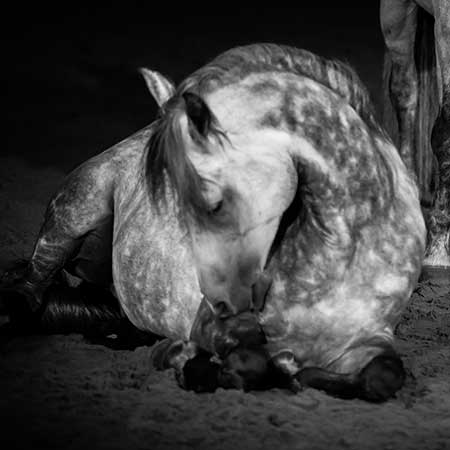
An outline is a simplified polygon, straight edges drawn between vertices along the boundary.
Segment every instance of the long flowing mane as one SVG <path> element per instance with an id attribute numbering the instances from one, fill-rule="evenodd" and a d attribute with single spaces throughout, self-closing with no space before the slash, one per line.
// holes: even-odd
<path id="1" fill-rule="evenodd" d="M 161 117 L 156 125 L 155 132 L 149 143 L 146 170 L 151 196 L 157 204 L 165 190 L 165 172 L 168 177 L 182 207 L 198 216 L 204 213 L 206 205 L 202 193 L 202 181 L 186 155 L 186 146 L 180 129 L 179 120 L 182 115 L 187 113 L 182 94 L 192 92 L 202 97 L 218 89 L 238 82 L 251 74 L 269 72 L 291 73 L 307 77 L 329 88 L 348 102 L 372 131 L 385 135 L 375 116 L 375 111 L 367 90 L 353 69 L 341 62 L 325 59 L 310 52 L 292 47 L 273 44 L 254 44 L 234 48 L 222 54 L 184 80 L 178 88 L 173 98 L 162 108 Z M 206 143 L 206 137 L 211 135 L 220 136 L 219 124 L 215 122 L 213 114 L 209 112 L 211 119 L 204 134 L 195 136 L 197 142 Z"/>

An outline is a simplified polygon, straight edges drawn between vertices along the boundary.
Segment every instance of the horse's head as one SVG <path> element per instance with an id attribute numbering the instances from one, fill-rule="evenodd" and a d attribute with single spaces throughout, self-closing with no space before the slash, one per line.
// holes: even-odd
<path id="1" fill-rule="evenodd" d="M 278 228 L 281 216 L 291 202 L 297 186 L 297 175 L 292 162 L 281 149 L 286 146 L 281 137 L 274 133 L 262 131 L 253 135 L 223 128 L 205 99 L 186 86 L 176 91 L 168 81 L 156 72 L 145 71 L 144 75 L 151 91 L 161 107 L 161 116 L 149 145 L 147 172 L 151 192 L 157 201 L 172 193 L 176 195 L 181 214 L 190 232 L 201 288 L 208 300 L 218 311 L 233 314 L 251 308 L 253 299 L 260 301 L 269 285 L 268 281 L 262 274 L 272 242 Z M 167 174 L 170 181 L 171 191 L 167 190 Z"/>

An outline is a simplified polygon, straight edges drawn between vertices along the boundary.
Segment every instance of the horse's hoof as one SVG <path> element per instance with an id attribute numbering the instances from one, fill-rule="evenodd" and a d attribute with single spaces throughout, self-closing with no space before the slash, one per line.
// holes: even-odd
<path id="1" fill-rule="evenodd" d="M 169 361 L 168 355 L 170 347 L 175 343 L 170 339 L 163 339 L 154 345 L 151 351 L 151 359 L 154 367 L 158 370 L 162 371 L 171 368 Z"/>
<path id="2" fill-rule="evenodd" d="M 22 283 L 18 283 L 11 286 L 0 288 L 0 308 L 7 314 L 28 314 L 37 312 L 42 307 L 42 295 L 36 293 L 32 287 Z"/>
<path id="3" fill-rule="evenodd" d="M 193 358 L 197 355 L 198 351 L 197 345 L 191 341 L 184 341 L 180 340 L 174 341 L 170 339 L 165 339 L 155 344 L 151 353 L 151 357 L 154 367 L 158 370 L 165 370 L 173 368 L 178 372 L 181 372 L 187 361 Z"/>
<path id="4" fill-rule="evenodd" d="M 376 402 L 383 402 L 394 396 L 397 391 L 401 389 L 405 381 L 406 375 L 401 359 L 395 354 L 390 353 L 388 354 L 382 354 L 376 357 L 365 366 L 360 373 L 358 377 L 361 391 L 361 397 L 366 400 Z"/>
<path id="5" fill-rule="evenodd" d="M 288 388 L 292 393 L 297 394 L 301 392 L 305 389 L 305 386 L 302 385 L 300 381 L 295 378 L 292 378 L 289 383 L 288 386 Z"/>

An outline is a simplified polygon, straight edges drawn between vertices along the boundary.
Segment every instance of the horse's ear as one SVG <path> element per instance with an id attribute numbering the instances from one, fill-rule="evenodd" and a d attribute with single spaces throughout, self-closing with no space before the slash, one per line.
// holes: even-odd
<path id="1" fill-rule="evenodd" d="M 183 98 L 185 102 L 186 108 L 186 113 L 191 122 L 194 126 L 196 130 L 201 136 L 205 137 L 209 130 L 211 126 L 212 120 L 212 115 L 210 110 L 208 106 L 200 96 L 191 92 L 183 92 Z"/>
<path id="2" fill-rule="evenodd" d="M 158 105 L 160 107 L 170 99 L 174 95 L 175 91 L 175 87 L 173 83 L 157 71 L 153 71 L 146 68 L 140 68 L 139 71 L 143 77 L 145 81 L 150 92 L 154 98 Z"/>

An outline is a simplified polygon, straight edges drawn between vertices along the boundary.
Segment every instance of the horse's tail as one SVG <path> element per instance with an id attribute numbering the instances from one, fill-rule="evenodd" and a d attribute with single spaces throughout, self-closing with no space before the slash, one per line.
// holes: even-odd
<path id="1" fill-rule="evenodd" d="M 414 142 L 414 159 L 418 184 L 422 201 L 426 204 L 431 204 L 433 191 L 436 185 L 436 165 L 431 146 L 431 132 L 438 113 L 439 105 L 434 37 L 434 18 L 424 10 L 419 7 L 417 21 L 417 28 L 415 42 L 415 60 L 418 79 L 418 93 Z M 400 138 L 397 118 L 394 106 L 391 101 L 389 88 L 393 67 L 390 54 L 386 49 L 384 57 L 383 78 L 383 124 L 397 148 L 400 144 Z"/>
<path id="2" fill-rule="evenodd" d="M 417 22 L 417 27 L 415 47 L 415 57 L 418 76 L 418 104 L 415 142 L 416 142 L 415 162 L 419 186 L 421 194 L 422 202 L 431 205 L 433 196 L 433 192 L 436 187 L 437 166 L 431 147 L 431 138 L 432 128 L 436 120 L 439 110 L 439 99 L 437 83 L 437 74 L 435 48 L 434 23 L 433 17 L 423 9 L 419 7 Z"/>
<path id="3" fill-rule="evenodd" d="M 124 318 L 118 301 L 105 289 L 82 283 L 79 287 L 72 287 L 59 283 L 49 287 L 45 293 L 44 305 L 39 315 L 39 326 L 43 332 L 54 333 L 110 334 L 118 331 Z"/>
<path id="4" fill-rule="evenodd" d="M 1 329 L 1 334 L 8 336 L 36 334 L 66 334 L 75 333 L 82 334 L 92 342 L 119 349 L 131 349 L 141 345 L 152 345 L 156 339 L 154 335 L 140 331 L 132 324 L 124 314 L 117 299 L 108 290 L 83 282 L 77 287 L 70 286 L 62 279 L 49 287 L 45 292 L 41 308 L 35 312 L 30 312 L 18 294 L 11 293 L 7 307 L 10 320 L 9 326 Z"/>

